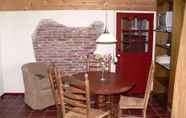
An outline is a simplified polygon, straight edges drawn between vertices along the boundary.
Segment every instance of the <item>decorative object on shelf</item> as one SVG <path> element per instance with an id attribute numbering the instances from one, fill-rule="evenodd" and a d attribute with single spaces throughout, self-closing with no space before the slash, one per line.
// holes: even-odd
<path id="1" fill-rule="evenodd" d="M 170 56 L 166 54 L 165 55 L 161 55 L 156 57 L 156 63 L 157 63 L 162 66 L 169 70 L 170 68 Z"/>
<path id="2" fill-rule="evenodd" d="M 168 11 L 166 12 L 158 13 L 158 18 L 157 16 L 158 20 L 157 18 L 157 24 L 158 30 L 163 31 L 171 32 L 172 30 L 172 24 L 173 12 L 172 11 Z"/>
<path id="3" fill-rule="evenodd" d="M 165 55 L 158 56 L 156 57 L 156 61 L 162 64 L 170 64 L 170 56 L 169 56 L 165 54 Z"/>

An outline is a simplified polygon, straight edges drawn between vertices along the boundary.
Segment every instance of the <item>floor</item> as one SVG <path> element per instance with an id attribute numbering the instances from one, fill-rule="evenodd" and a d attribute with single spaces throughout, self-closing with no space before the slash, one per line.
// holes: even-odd
<path id="1" fill-rule="evenodd" d="M 53 106 L 41 111 L 36 111 L 31 109 L 26 105 L 24 103 L 24 96 L 22 95 L 4 95 L 2 100 L 1 98 L 0 101 L 0 118 L 56 118 L 56 110 L 54 106 Z M 151 97 L 150 100 L 147 113 L 147 118 L 170 118 L 170 113 L 158 104 L 156 100 Z M 124 114 L 123 114 L 121 118 L 124 116 L 128 115 L 133 114 L 137 116 L 141 116 L 141 111 L 135 110 L 134 111 L 130 110 L 128 111 L 123 111 Z"/>

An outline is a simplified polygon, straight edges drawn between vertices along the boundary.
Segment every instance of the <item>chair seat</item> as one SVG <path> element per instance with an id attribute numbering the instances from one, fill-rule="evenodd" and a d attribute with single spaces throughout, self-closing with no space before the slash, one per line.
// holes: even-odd
<path id="1" fill-rule="evenodd" d="M 109 111 L 104 111 L 96 109 L 91 109 L 90 113 L 89 118 L 101 118 L 105 116 L 109 115 Z M 81 114 L 81 115 L 78 113 L 76 113 L 71 111 L 67 113 L 66 112 L 65 118 L 87 118 L 86 115 Z"/>
<path id="2" fill-rule="evenodd" d="M 131 97 L 127 96 L 120 96 L 120 104 L 119 102 L 120 108 L 124 108 L 122 109 L 126 108 L 130 109 L 130 108 L 134 109 L 135 107 L 137 109 L 142 108 L 143 110 L 144 106 L 144 98 Z"/>

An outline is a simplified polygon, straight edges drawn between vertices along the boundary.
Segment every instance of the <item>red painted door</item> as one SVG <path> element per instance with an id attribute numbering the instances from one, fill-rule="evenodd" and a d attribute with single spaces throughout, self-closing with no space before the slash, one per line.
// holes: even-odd
<path id="1" fill-rule="evenodd" d="M 116 70 L 122 77 L 128 81 L 133 82 L 137 85 L 129 92 L 134 93 L 144 93 L 146 85 L 146 81 L 148 77 L 148 71 L 152 57 L 153 36 L 153 14 L 145 13 L 117 13 L 117 49 L 116 51 L 118 59 L 118 62 L 116 66 Z"/>

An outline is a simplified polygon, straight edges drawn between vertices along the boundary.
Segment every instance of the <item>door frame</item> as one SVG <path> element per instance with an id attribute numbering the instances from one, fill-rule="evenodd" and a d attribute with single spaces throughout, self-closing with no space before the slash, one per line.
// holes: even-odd
<path id="1" fill-rule="evenodd" d="M 153 28 L 154 18 L 154 14 L 152 13 L 124 13 L 118 12 L 117 15 L 117 30 L 116 39 L 117 37 L 117 41 L 116 48 L 117 46 L 116 53 L 118 58 L 118 62 L 116 65 L 116 71 L 119 75 L 127 80 L 127 81 L 136 83 L 136 86 L 129 92 L 132 93 L 143 93 L 145 92 L 147 77 L 148 79 L 148 69 L 152 60 L 153 40 L 153 32 L 154 26 Z M 123 25 L 124 21 L 129 22 L 130 26 L 126 25 Z M 140 26 L 138 26 L 139 24 L 140 22 Z"/>

